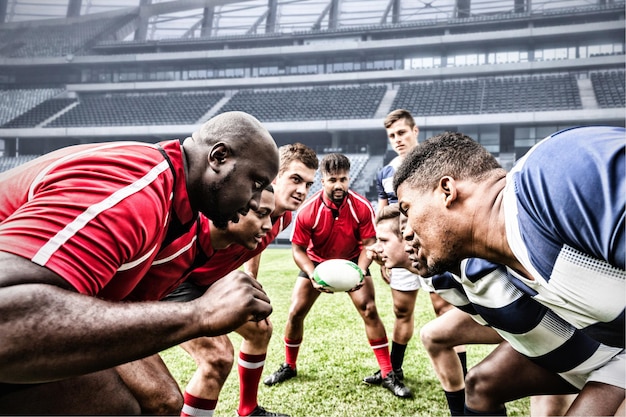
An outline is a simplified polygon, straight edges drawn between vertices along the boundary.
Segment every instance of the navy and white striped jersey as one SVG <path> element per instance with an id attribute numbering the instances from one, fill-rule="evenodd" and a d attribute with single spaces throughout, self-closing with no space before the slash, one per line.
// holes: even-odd
<path id="1" fill-rule="evenodd" d="M 592 372 L 604 366 L 624 350 L 620 347 L 609 346 L 600 342 L 581 329 L 576 328 L 516 286 L 515 273 L 508 268 L 482 259 L 473 258 L 461 262 L 461 276 L 446 273 L 423 279 L 424 286 L 429 286 L 447 301 L 473 316 L 479 323 L 493 327 L 517 351 L 542 367 L 559 374 L 574 386 L 582 388 Z M 626 374 L 620 380 L 626 380 Z"/>
<path id="2" fill-rule="evenodd" d="M 597 339 L 612 345 L 624 347 L 624 314 L 626 306 L 625 233 L 626 178 L 625 169 L 626 130 L 617 127 L 594 126 L 574 128 L 557 132 L 536 145 L 516 164 L 508 175 L 504 198 L 507 240 L 515 256 L 532 275 L 534 280 L 519 277 L 515 282 L 540 302 L 577 327 L 604 334 L 609 339 Z"/>

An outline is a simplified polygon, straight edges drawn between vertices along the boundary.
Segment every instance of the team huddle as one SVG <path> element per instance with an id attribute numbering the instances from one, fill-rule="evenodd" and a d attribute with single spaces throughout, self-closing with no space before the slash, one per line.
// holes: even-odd
<path id="1" fill-rule="evenodd" d="M 363 196 L 350 189 L 350 158 L 337 152 L 319 158 L 313 149 L 298 142 L 278 147 L 267 129 L 253 116 L 237 111 L 214 116 L 188 138 L 152 144 L 121 142 L 79 145 L 56 150 L 0 175 L 0 414 L 146 414 L 212 416 L 235 359 L 235 350 L 227 334 L 236 331 L 243 339 L 236 358 L 239 386 L 238 416 L 286 416 L 259 405 L 257 395 L 273 330 L 271 301 L 257 280 L 261 254 L 290 224 L 293 260 L 299 269 L 284 330 L 285 362 L 261 382 L 270 387 L 298 377 L 297 360 L 304 333 L 304 320 L 321 293 L 329 290 L 314 279 L 316 266 L 331 258 L 352 261 L 361 270 L 363 279 L 347 293 L 364 323 L 366 337 L 379 368 L 362 380 L 400 398 L 417 397 L 404 383 L 403 359 L 414 330 L 413 316 L 418 289 L 428 292 L 437 317 L 422 328 L 420 335 L 452 415 L 506 415 L 506 402 L 531 396 L 531 415 L 626 415 L 626 355 L 624 351 L 626 296 L 626 215 L 625 128 L 606 126 L 577 127 L 557 132 L 537 144 L 507 173 L 484 147 L 462 133 L 445 132 L 418 144 L 418 128 L 409 112 L 401 109 L 391 112 L 383 123 L 396 158 L 377 173 L 378 201 L 376 208 Z M 197 370 L 182 391 L 158 353 L 178 344 L 195 360 Z M 389 337 L 375 304 L 371 262 L 377 262 L 392 295 L 396 323 Z M 476 366 L 466 368 L 465 345 L 493 344 L 498 346 Z M 321 191 L 309 195 L 318 168 L 321 175 Z"/>

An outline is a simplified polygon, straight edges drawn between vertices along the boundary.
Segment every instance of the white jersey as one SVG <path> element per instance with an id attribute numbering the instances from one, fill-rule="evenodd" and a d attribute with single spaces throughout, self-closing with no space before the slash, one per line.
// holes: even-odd
<path id="1" fill-rule="evenodd" d="M 609 338 L 599 340 L 612 345 L 624 347 L 624 314 L 626 306 L 625 233 L 626 178 L 625 169 L 626 130 L 618 127 L 594 126 L 574 128 L 555 133 L 532 148 L 514 167 L 508 175 L 504 198 L 507 240 L 515 256 L 532 275 L 534 280 L 517 277 L 515 283 L 577 328 L 586 328 L 589 335 L 596 330 Z"/>
<path id="2" fill-rule="evenodd" d="M 596 380 L 625 388 L 626 380 L 624 365 L 616 359 L 623 359 L 624 349 L 603 344 L 580 329 L 576 328 L 545 306 L 537 302 L 529 295 L 515 285 L 515 273 L 507 267 L 484 260 L 474 258 L 463 261 L 461 267 L 461 277 L 447 273 L 424 279 L 423 286 L 430 286 L 447 301 L 473 316 L 479 323 L 493 327 L 517 351 L 542 367 L 558 374 L 571 384 L 580 389 L 589 380 Z M 611 367 L 610 376 L 597 377 L 598 373 L 606 373 L 605 367 Z"/>

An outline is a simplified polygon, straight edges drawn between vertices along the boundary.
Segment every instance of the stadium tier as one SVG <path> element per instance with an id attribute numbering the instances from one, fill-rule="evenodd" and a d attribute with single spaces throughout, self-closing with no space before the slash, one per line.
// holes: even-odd
<path id="1" fill-rule="evenodd" d="M 120 4 L 98 0 L 66 2 L 67 9 L 59 14 L 46 7 L 29 15 L 24 0 L 9 0 L 0 7 L 0 107 L 0 152 L 6 156 L 40 154 L 66 145 L 109 140 L 155 141 L 188 136 L 196 126 L 214 115 L 233 110 L 250 112 L 266 125 L 279 145 L 300 140 L 323 154 L 332 149 L 367 158 L 364 168 L 352 176 L 359 190 L 375 200 L 371 185 L 376 168 L 392 154 L 381 121 L 395 107 L 411 110 L 420 129 L 420 141 L 445 130 L 459 130 L 475 138 L 508 166 L 537 142 L 553 131 L 579 124 L 625 125 L 624 71 L 626 30 L 624 1 L 568 0 L 561 1 L 481 0 L 434 0 L 431 7 L 406 0 L 370 0 L 366 3 L 353 0 L 320 2 L 305 0 L 211 2 L 122 0 Z"/>

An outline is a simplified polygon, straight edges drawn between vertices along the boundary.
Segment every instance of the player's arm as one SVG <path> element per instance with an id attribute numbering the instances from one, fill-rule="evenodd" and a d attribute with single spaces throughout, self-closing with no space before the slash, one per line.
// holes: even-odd
<path id="1" fill-rule="evenodd" d="M 370 247 L 376 243 L 376 237 L 371 238 L 363 239 L 362 244 L 362 248 L 357 263 L 365 275 L 365 273 L 370 265 L 372 261 L 371 257 L 368 254 L 368 247 Z"/>
<path id="2" fill-rule="evenodd" d="M 204 296 L 186 303 L 147 302 L 137 303 L 110 302 L 79 293 L 72 289 L 63 278 L 48 269 L 16 255 L 0 252 L 0 382 L 13 383 L 33 383 L 57 380 L 108 368 L 153 354 L 189 339 L 201 336 L 212 336 L 230 332 L 250 320 L 260 320 L 272 313 L 269 299 L 258 282 L 241 271 L 235 271 L 226 279 L 219 281 L 209 288 Z"/>
<path id="3" fill-rule="evenodd" d="M 389 205 L 389 203 L 388 199 L 384 198 L 384 199 L 379 197 L 377 204 L 377 214 L 379 214 L 383 208 Z"/>
<path id="4" fill-rule="evenodd" d="M 308 256 L 306 252 L 306 247 L 302 246 L 292 243 L 292 249 L 294 261 L 295 261 L 299 268 L 307 274 L 312 285 L 316 290 L 323 292 L 332 293 L 320 285 L 313 279 L 315 266 Z"/>
<path id="5" fill-rule="evenodd" d="M 308 256 L 306 252 L 306 248 L 297 244 L 293 243 L 292 246 L 292 251 L 294 260 L 297 266 L 303 271 L 311 278 L 314 272 L 315 266 L 314 264 Z"/>
<path id="6" fill-rule="evenodd" d="M 260 263 L 262 253 L 260 253 L 255 256 L 244 263 L 244 271 L 250 275 L 257 280 Z"/>

